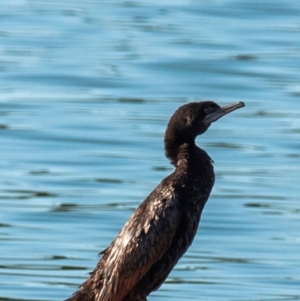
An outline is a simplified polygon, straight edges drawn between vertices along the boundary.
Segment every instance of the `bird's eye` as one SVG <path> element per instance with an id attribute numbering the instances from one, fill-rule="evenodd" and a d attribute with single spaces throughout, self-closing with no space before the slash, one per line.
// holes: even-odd
<path id="1" fill-rule="evenodd" d="M 204 111 L 206 115 L 208 115 L 214 112 L 215 110 L 215 108 L 211 106 L 210 107 L 204 108 Z"/>

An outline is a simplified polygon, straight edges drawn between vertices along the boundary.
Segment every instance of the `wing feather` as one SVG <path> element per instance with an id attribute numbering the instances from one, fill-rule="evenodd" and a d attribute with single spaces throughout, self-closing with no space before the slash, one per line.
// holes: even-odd
<path id="1" fill-rule="evenodd" d="M 118 301 L 122 300 L 150 269 L 164 254 L 171 244 L 180 220 L 180 213 L 178 199 L 172 185 L 166 185 L 162 182 L 145 200 L 136 210 L 124 226 L 120 233 L 107 249 L 103 252 L 103 256 L 94 272 L 92 274 L 101 267 L 100 274 L 96 277 L 101 286 L 100 292 L 97 299 L 103 301 Z"/>

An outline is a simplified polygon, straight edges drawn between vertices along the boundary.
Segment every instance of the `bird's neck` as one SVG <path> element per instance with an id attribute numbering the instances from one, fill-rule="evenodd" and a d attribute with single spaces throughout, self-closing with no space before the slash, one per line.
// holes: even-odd
<path id="1" fill-rule="evenodd" d="M 212 161 L 211 159 L 205 151 L 197 146 L 194 141 L 187 142 L 179 144 L 177 144 L 171 141 L 165 141 L 165 151 L 166 155 L 170 160 L 173 165 L 178 169 L 190 169 L 197 168 L 201 165 L 207 163 L 211 163 Z"/>
<path id="2" fill-rule="evenodd" d="M 194 143 L 192 145 L 186 144 L 182 144 L 179 148 L 177 156 L 176 164 L 176 168 L 188 168 L 189 170 L 198 169 L 200 168 L 198 167 L 204 165 L 207 163 L 211 163 L 212 161 L 208 154 Z"/>
<path id="3" fill-rule="evenodd" d="M 190 143 L 182 143 L 173 137 L 165 137 L 164 145 L 165 147 L 165 154 L 168 159 L 170 159 L 171 163 L 175 166 L 177 166 L 177 163 L 180 157 L 187 157 L 189 153 L 190 146 L 193 144 L 195 145 L 195 143 L 194 142 Z"/>
<path id="4" fill-rule="evenodd" d="M 180 145 L 177 151 L 176 162 L 176 167 L 178 168 L 183 167 L 187 167 L 192 158 L 194 151 L 194 149 L 198 147 L 195 144 L 191 145 L 187 143 L 183 143 L 185 144 Z"/>

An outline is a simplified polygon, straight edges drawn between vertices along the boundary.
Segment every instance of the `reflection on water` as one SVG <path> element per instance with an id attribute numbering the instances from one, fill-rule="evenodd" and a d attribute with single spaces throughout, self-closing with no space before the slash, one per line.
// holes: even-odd
<path id="1" fill-rule="evenodd" d="M 148 300 L 299 300 L 299 239 L 300 207 L 298 198 L 300 113 L 299 90 L 299 20 L 300 6 L 296 0 L 270 2 L 232 1 L 205 2 L 181 1 L 177 3 L 112 1 L 107 3 L 70 1 L 60 2 L 53 0 L 46 3 L 37 1 L 1 2 L 0 59 L 0 137 L 1 149 L 0 172 L 0 244 L 0 300 L 62 300 L 68 297 L 87 276 L 97 262 L 97 254 L 107 247 L 136 207 L 173 168 L 164 157 L 162 140 L 168 118 L 180 104 L 199 99 L 212 99 L 221 104 L 244 100 L 246 108 L 213 125 L 206 134 L 198 138 L 197 143 L 207 150 L 214 162 L 217 179 L 210 199 L 204 211 L 199 231 L 191 248 L 178 264 L 164 285 L 150 296 Z"/>

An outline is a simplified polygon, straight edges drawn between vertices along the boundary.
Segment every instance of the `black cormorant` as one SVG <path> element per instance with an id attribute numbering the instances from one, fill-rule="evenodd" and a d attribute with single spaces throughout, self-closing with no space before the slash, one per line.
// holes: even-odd
<path id="1" fill-rule="evenodd" d="M 224 115 L 244 106 L 243 101 L 222 107 L 211 101 L 189 103 L 180 107 L 171 118 L 168 124 L 164 139 L 165 153 L 175 167 L 175 171 L 163 180 L 141 204 L 127 221 L 123 228 L 107 249 L 101 252 L 101 258 L 91 275 L 67 301 L 146 301 L 149 294 L 160 287 L 179 259 L 186 251 L 192 242 L 197 230 L 202 211 L 212 189 L 215 177 L 211 158 L 204 150 L 196 146 L 195 138 L 206 131 L 210 125 Z"/>

